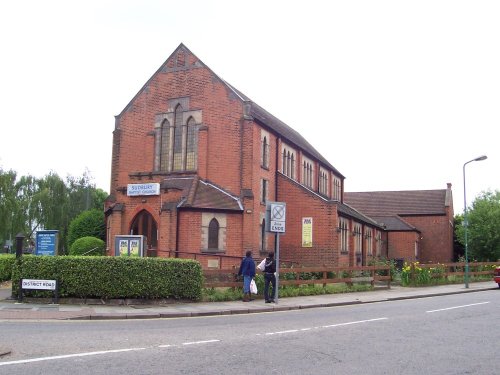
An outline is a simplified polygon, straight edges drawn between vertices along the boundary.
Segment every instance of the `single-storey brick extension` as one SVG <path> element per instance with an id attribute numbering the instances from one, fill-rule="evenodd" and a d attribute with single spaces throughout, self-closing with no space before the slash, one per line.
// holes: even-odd
<path id="1" fill-rule="evenodd" d="M 353 193 L 344 193 L 344 176 L 300 134 L 268 112 L 218 76 L 181 43 L 114 120 L 110 195 L 105 204 L 108 255 L 119 254 L 115 240 L 116 235 L 145 235 L 145 255 L 197 258 L 204 267 L 220 267 L 221 259 L 236 265 L 248 249 L 258 258 L 275 248 L 275 234 L 266 231 L 266 203 L 283 201 L 286 205 L 286 232 L 280 235 L 280 258 L 303 265 L 351 266 L 368 264 L 374 258 L 400 258 L 425 261 L 452 261 L 453 210 L 450 185 L 444 190 Z"/>

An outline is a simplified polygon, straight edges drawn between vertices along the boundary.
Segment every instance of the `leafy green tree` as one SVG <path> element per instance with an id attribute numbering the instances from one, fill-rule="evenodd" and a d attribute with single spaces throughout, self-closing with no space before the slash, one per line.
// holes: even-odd
<path id="1" fill-rule="evenodd" d="M 67 179 L 66 185 L 68 189 L 69 201 L 69 214 L 71 218 L 75 218 L 80 213 L 87 210 L 96 209 L 103 210 L 104 206 L 104 202 L 108 194 L 101 189 L 97 189 L 91 181 L 88 171 L 85 171 L 82 177 L 78 177 L 68 176 Z"/>
<path id="2" fill-rule="evenodd" d="M 467 210 L 467 222 L 468 220 L 467 233 L 468 254 L 470 260 L 485 261 L 496 261 L 500 259 L 500 191 L 490 192 L 492 191 L 484 192 L 474 200 L 472 207 Z M 465 244 L 464 225 L 456 226 L 456 234 L 460 243 Z"/>
<path id="3" fill-rule="evenodd" d="M 66 186 L 63 180 L 56 174 L 50 173 L 40 180 L 39 181 L 39 189 L 35 197 L 40 209 L 40 217 L 39 219 L 45 229 L 51 229 L 64 230 L 68 223 L 67 206 L 68 208 L 68 195 Z"/>
<path id="4" fill-rule="evenodd" d="M 37 196 L 40 186 L 40 180 L 33 176 L 29 175 L 23 176 L 15 184 L 17 203 L 14 213 L 14 217 L 16 222 L 16 227 L 18 227 L 20 232 L 24 234 L 27 242 L 33 241 L 33 234 L 38 229 L 43 229 L 42 208 L 38 197 Z"/>
<path id="5" fill-rule="evenodd" d="M 16 234 L 24 230 L 23 220 L 18 216 L 18 197 L 16 183 L 16 172 L 11 170 L 5 171 L 0 167 L 0 246 L 4 246 L 9 243 L 15 244 L 15 238 Z M 13 250 L 11 246 L 9 250 Z M 0 249 L 1 253 L 3 249 Z"/>
<path id="6" fill-rule="evenodd" d="M 94 210 L 85 211 L 80 214 L 70 223 L 68 235 L 68 246 L 71 248 L 74 242 L 78 239 L 84 237 L 95 237 L 104 240 L 105 238 L 105 221 L 104 214 L 103 210 L 92 209 Z"/>
<path id="7" fill-rule="evenodd" d="M 10 240 L 15 244 L 15 238 L 18 233 L 24 233 L 26 244 L 33 243 L 36 230 L 59 230 L 59 254 L 64 254 L 68 231 L 70 222 L 82 212 L 91 209 L 103 210 L 107 193 L 100 189 L 96 189 L 87 171 L 80 178 L 68 176 L 65 183 L 57 174 L 52 172 L 42 178 L 36 178 L 30 175 L 18 177 L 15 171 L 5 171 L 0 167 L 0 247 Z"/>

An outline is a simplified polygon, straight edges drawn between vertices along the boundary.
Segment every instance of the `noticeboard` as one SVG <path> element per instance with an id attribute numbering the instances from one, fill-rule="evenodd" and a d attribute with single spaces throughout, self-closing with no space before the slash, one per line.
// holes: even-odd
<path id="1" fill-rule="evenodd" d="M 115 238 L 115 256 L 125 256 L 140 257 L 144 256 L 144 249 L 146 242 L 146 236 L 142 235 L 116 235 Z"/>
<path id="2" fill-rule="evenodd" d="M 56 255 L 57 251 L 58 241 L 58 230 L 43 230 L 36 232 L 36 238 L 35 255 L 45 255 L 52 256 Z"/>

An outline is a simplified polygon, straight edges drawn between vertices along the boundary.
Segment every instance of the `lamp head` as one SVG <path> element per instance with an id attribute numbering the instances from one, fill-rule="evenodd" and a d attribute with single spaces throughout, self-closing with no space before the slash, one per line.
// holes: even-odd
<path id="1" fill-rule="evenodd" d="M 487 156 L 485 155 L 483 155 L 475 159 L 473 160 L 475 161 L 481 161 L 487 159 Z"/>

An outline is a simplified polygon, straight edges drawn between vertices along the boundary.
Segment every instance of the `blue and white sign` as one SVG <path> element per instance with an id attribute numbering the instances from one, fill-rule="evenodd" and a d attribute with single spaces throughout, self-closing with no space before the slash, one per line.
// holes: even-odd
<path id="1" fill-rule="evenodd" d="M 36 248 L 35 255 L 47 255 L 52 256 L 56 255 L 57 250 L 58 236 L 58 230 L 45 230 L 43 231 L 37 231 L 36 236 Z"/>
<path id="2" fill-rule="evenodd" d="M 159 195 L 160 193 L 160 184 L 158 183 L 147 183 L 143 184 L 128 184 L 127 187 L 127 196 L 140 196 L 155 195 Z"/>

